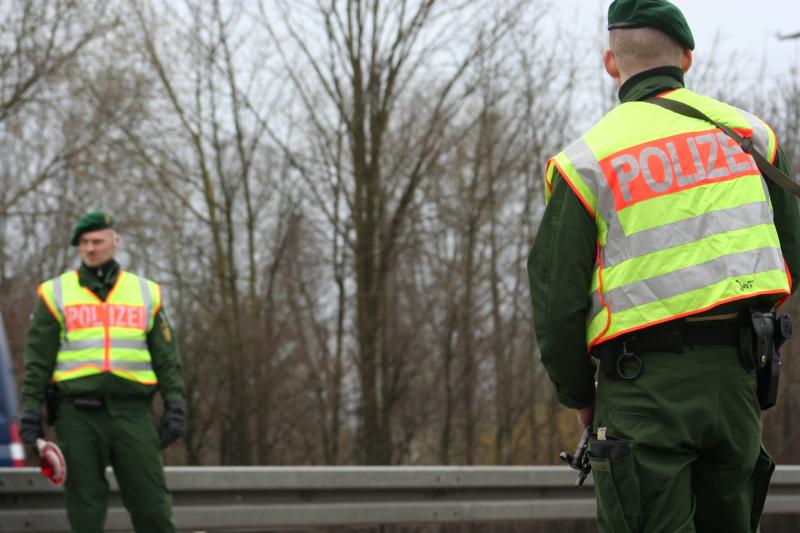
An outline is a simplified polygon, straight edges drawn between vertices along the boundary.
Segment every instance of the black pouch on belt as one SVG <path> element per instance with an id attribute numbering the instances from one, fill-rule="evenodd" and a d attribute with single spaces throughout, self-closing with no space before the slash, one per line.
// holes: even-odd
<path id="1" fill-rule="evenodd" d="M 784 341 L 792 336 L 792 325 L 790 317 L 783 315 L 776 318 L 773 311 L 762 311 L 755 309 L 743 310 L 740 316 L 740 342 L 739 349 L 740 359 L 744 368 L 756 374 L 757 396 L 761 409 L 766 410 L 774 406 L 777 400 L 781 363 L 779 348 Z"/>
<path id="2" fill-rule="evenodd" d="M 775 352 L 774 330 L 775 322 L 775 315 L 773 311 L 764 311 L 753 308 L 743 309 L 740 315 L 740 326 L 739 353 L 741 364 L 747 371 L 754 372 L 765 367 L 772 358 Z"/>
<path id="3" fill-rule="evenodd" d="M 776 405 L 781 365 L 780 347 L 787 340 L 792 337 L 792 323 L 791 318 L 787 315 L 781 315 L 776 318 L 774 336 L 774 342 L 772 358 L 768 361 L 764 367 L 757 371 L 757 394 L 760 406 L 762 410 L 766 410 Z"/>

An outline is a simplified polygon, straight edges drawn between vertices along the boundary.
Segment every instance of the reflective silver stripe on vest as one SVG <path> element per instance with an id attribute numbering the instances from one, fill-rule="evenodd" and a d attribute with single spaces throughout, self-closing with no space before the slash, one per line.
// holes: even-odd
<path id="1" fill-rule="evenodd" d="M 613 312 L 619 312 L 658 300 L 662 300 L 717 283 L 732 277 L 743 276 L 742 283 L 747 283 L 746 276 L 775 270 L 775 265 L 781 265 L 783 260 L 778 249 L 767 247 L 718 257 L 710 261 L 637 282 L 621 286 L 604 293 L 604 298 Z M 657 299 L 652 298 L 657 293 Z"/>
<path id="2" fill-rule="evenodd" d="M 104 359 L 88 359 L 86 360 L 81 360 L 61 361 L 56 364 L 55 371 L 70 371 L 85 366 L 89 366 L 104 367 Z M 152 364 L 149 362 L 136 362 L 112 360 L 112 370 L 143 371 L 152 371 Z"/>
<path id="3" fill-rule="evenodd" d="M 605 269 L 630 259 L 677 246 L 695 242 L 698 235 L 707 236 L 741 229 L 771 222 L 772 217 L 768 204 L 762 201 L 715 211 L 687 219 L 659 226 L 630 235 L 624 241 L 616 239 L 609 240 L 603 250 L 603 261 Z M 621 235 L 621 228 L 613 227 L 615 234 Z M 612 228 L 608 227 L 611 235 Z"/>
<path id="4" fill-rule="evenodd" d="M 59 276 L 54 278 L 53 283 L 53 299 L 57 310 L 61 313 L 62 317 L 64 316 L 63 289 L 61 280 L 61 276 Z"/>
<path id="5" fill-rule="evenodd" d="M 66 323 L 63 292 L 63 288 L 61 280 L 61 276 L 58 276 L 53 279 L 53 300 L 57 310 L 61 316 L 65 326 L 62 328 L 64 335 L 64 339 L 68 339 L 68 332 L 66 329 Z"/>
<path id="6" fill-rule="evenodd" d="M 139 276 L 139 283 L 145 310 L 145 331 L 149 330 L 150 319 L 152 311 L 153 305 L 152 297 L 150 292 L 145 278 Z"/>
<path id="7" fill-rule="evenodd" d="M 769 161 L 771 161 L 772 154 L 769 150 L 769 139 L 770 137 L 768 128 L 760 119 L 746 111 L 736 108 L 736 110 L 744 116 L 753 130 L 752 141 L 755 148 L 763 157 Z"/>
<path id="8" fill-rule="evenodd" d="M 565 148 L 564 153 L 571 162 L 587 186 L 591 189 L 596 199 L 598 195 L 598 184 L 604 181 L 603 173 L 595 156 L 582 137 L 581 137 Z"/>
<path id="9" fill-rule="evenodd" d="M 746 111 L 736 108 L 746 119 L 750 125 L 753 131 L 752 139 L 754 148 L 766 159 L 772 163 L 772 154 L 769 150 L 769 130 L 765 123 L 753 115 Z M 769 198 L 769 191 L 766 182 L 765 176 L 762 180 L 765 197 Z M 777 139 L 774 141 L 777 143 Z"/>
<path id="10" fill-rule="evenodd" d="M 88 339 L 77 341 L 63 341 L 59 350 L 61 352 L 75 351 L 88 349 L 99 348 L 101 349 L 105 347 L 104 338 L 97 338 L 93 339 Z M 110 348 L 125 349 L 146 350 L 148 349 L 146 340 L 132 339 L 118 339 L 110 338 Z"/>

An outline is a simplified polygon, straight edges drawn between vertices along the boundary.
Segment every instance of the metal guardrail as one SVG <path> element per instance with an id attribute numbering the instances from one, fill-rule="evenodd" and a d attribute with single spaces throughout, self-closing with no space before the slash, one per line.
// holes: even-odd
<path id="1" fill-rule="evenodd" d="M 258 532 L 267 528 L 417 523 L 480 522 L 574 519 L 592 519 L 596 515 L 590 476 L 584 489 L 574 488 L 575 473 L 561 466 L 531 467 L 170 467 L 166 469 L 167 483 L 173 495 L 173 516 L 179 531 Z M 52 486 L 34 468 L 0 469 L 0 532 L 69 532 L 61 490 Z M 768 514 L 800 514 L 800 470 L 799 466 L 779 466 L 774 476 L 766 506 Z M 132 530 L 128 516 L 121 503 L 115 478 L 109 469 L 108 475 L 111 493 L 106 532 L 127 532 Z"/>

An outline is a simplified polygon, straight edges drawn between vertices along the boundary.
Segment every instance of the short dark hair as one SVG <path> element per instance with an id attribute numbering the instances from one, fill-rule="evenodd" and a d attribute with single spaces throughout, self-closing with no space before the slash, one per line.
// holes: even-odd
<path id="1" fill-rule="evenodd" d="M 609 30 L 609 46 L 615 57 L 618 67 L 627 77 L 648 69 L 663 66 L 681 66 L 684 47 L 673 38 L 659 30 L 649 27 L 640 28 L 621 28 Z"/>

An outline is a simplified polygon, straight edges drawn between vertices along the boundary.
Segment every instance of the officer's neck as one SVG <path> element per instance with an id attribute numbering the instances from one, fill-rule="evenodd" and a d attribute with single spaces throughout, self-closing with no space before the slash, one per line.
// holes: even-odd
<path id="1" fill-rule="evenodd" d="M 678 66 L 663 66 L 639 72 L 626 79 L 622 84 L 618 94 L 621 103 L 641 100 L 669 89 L 684 87 L 684 72 Z"/>

